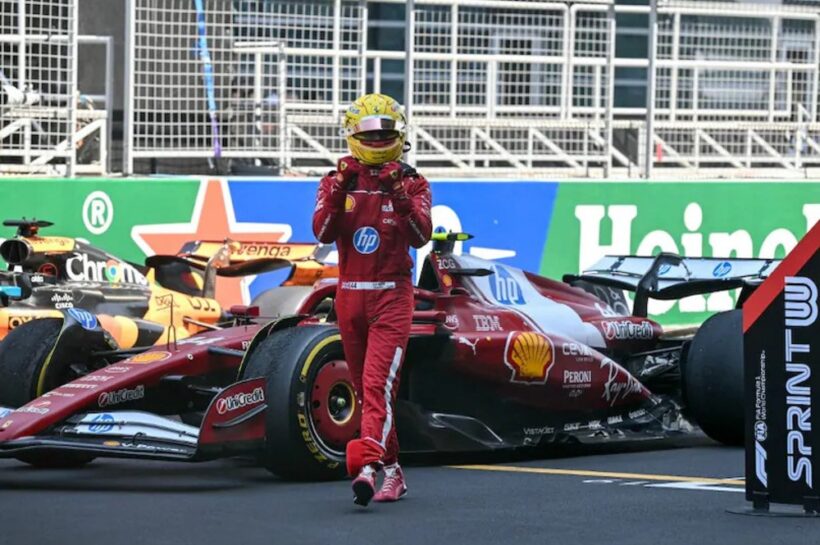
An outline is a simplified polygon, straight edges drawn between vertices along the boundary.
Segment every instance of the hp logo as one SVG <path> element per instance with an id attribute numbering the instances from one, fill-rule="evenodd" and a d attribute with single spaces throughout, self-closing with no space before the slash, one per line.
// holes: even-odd
<path id="1" fill-rule="evenodd" d="M 491 292 L 494 298 L 500 303 L 506 305 L 521 305 L 525 304 L 525 300 L 520 285 L 504 267 L 493 267 L 494 274 L 489 280 Z"/>
<path id="2" fill-rule="evenodd" d="M 96 328 L 98 323 L 96 318 L 94 315 L 87 311 L 75 308 L 70 308 L 67 312 L 71 317 L 81 325 L 81 327 L 87 330 L 92 330 Z"/>
<path id="3" fill-rule="evenodd" d="M 732 269 L 732 265 L 727 261 L 723 261 L 715 266 L 713 270 L 713 276 L 717 278 L 723 277 L 729 274 Z"/>
<path id="4" fill-rule="evenodd" d="M 89 431 L 95 433 L 107 433 L 113 429 L 115 420 L 112 414 L 103 413 L 96 416 L 92 419 L 92 423 L 88 427 Z"/>
<path id="5" fill-rule="evenodd" d="M 353 236 L 353 247 L 361 254 L 371 254 L 377 250 L 380 244 L 380 239 L 379 234 L 376 229 L 370 226 L 365 226 L 356 230 Z"/>

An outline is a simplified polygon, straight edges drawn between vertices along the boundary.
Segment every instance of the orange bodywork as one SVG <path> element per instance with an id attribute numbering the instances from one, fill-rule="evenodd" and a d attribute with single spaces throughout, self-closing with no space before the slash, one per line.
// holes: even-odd
<path id="1" fill-rule="evenodd" d="M 204 272 L 210 268 L 220 275 L 220 269 L 250 266 L 275 269 L 291 266 L 291 273 L 283 286 L 312 285 L 320 279 L 338 277 L 338 266 L 326 264 L 316 258 L 317 244 L 307 243 L 274 243 L 225 240 L 221 241 L 198 241 L 188 243 L 176 256 L 192 265 L 194 290 L 201 290 L 204 285 Z M 153 343 L 158 344 L 183 339 L 205 330 L 224 318 L 223 307 L 215 298 L 194 296 L 166 288 L 156 282 L 154 269 L 149 268 L 143 277 L 147 284 L 147 309 L 142 316 L 111 315 L 95 313 L 101 324 L 114 338 L 121 348 L 132 348 L 138 343 L 141 322 L 149 322 L 163 328 L 163 332 Z M 0 339 L 4 338 L 11 330 L 30 320 L 53 317 L 60 318 L 64 315 L 59 309 L 13 304 L 7 307 L 0 307 Z M 65 254 L 84 250 L 74 238 L 51 236 L 35 236 L 16 237 L 29 246 L 30 252 L 43 256 Z M 57 269 L 47 263 L 39 271 L 43 274 L 50 274 Z M 65 290 L 79 289 L 74 287 L 71 281 L 66 281 Z M 62 308 L 71 308 L 74 303 L 66 303 Z M 113 287 L 119 279 L 108 280 Z M 255 271 L 243 274 L 260 274 Z"/>

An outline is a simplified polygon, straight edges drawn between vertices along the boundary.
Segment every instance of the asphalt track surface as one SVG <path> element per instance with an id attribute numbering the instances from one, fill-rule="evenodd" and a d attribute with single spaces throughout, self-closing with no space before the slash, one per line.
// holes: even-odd
<path id="1" fill-rule="evenodd" d="M 405 469 L 411 494 L 397 504 L 372 504 L 366 510 L 353 505 L 348 483 L 287 483 L 240 460 L 224 460 L 195 465 L 102 459 L 80 470 L 35 470 L 15 461 L 0 461 L 0 545 L 40 544 L 242 544 L 450 544 L 602 543 L 609 544 L 733 544 L 820 543 L 820 519 L 746 517 L 727 513 L 727 509 L 744 507 L 742 449 L 722 447 L 701 437 L 672 443 L 612 448 L 590 454 L 564 453 L 546 458 L 497 457 L 447 460 L 448 465 L 431 465 L 431 460 L 418 459 Z"/>

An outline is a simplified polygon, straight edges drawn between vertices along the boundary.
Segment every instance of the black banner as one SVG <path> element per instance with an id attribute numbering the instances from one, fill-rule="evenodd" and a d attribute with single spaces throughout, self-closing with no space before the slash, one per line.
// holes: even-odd
<path id="1" fill-rule="evenodd" d="M 747 498 L 757 507 L 765 507 L 770 503 L 800 504 L 808 511 L 820 511 L 820 422 L 814 422 L 820 414 L 813 415 L 812 406 L 820 401 L 820 318 L 818 314 L 818 286 L 820 282 L 820 223 L 818 223 L 746 302 L 743 308 L 745 399 L 746 485 Z"/>

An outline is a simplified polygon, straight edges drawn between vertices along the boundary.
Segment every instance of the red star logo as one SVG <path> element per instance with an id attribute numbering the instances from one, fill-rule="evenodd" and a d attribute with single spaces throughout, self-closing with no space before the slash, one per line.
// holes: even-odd
<path id="1" fill-rule="evenodd" d="M 196 240 L 212 240 L 221 241 L 227 238 L 239 241 L 272 242 L 287 241 L 292 233 L 291 226 L 286 224 L 266 223 L 237 223 L 227 182 L 223 180 L 211 180 L 201 182 L 190 223 L 141 225 L 132 227 L 132 238 L 147 255 L 162 254 L 175 255 L 186 242 Z M 223 307 L 227 308 L 231 305 L 249 302 L 248 286 L 254 277 L 240 278 L 218 278 L 216 289 L 216 298 Z"/>

